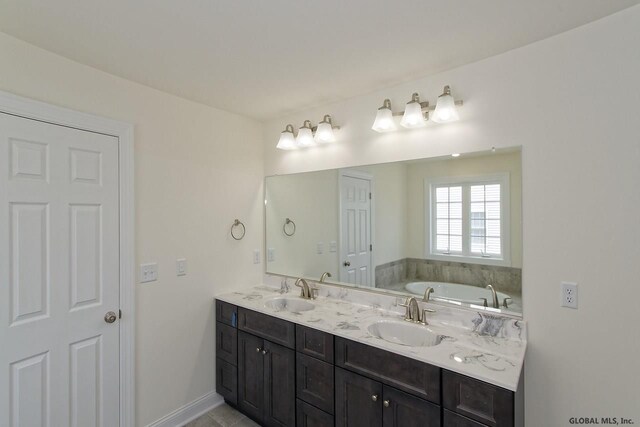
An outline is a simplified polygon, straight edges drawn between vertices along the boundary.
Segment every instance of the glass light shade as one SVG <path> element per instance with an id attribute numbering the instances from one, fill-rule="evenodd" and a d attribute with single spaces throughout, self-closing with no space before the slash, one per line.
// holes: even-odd
<path id="1" fill-rule="evenodd" d="M 453 122 L 459 120 L 459 117 L 453 96 L 451 95 L 449 86 L 445 86 L 444 93 L 438 97 L 435 110 L 430 116 L 431 120 L 437 123 L 446 123 Z"/>
<path id="2" fill-rule="evenodd" d="M 276 148 L 284 150 L 291 150 L 297 148 L 296 141 L 293 131 L 293 125 L 288 125 L 287 127 L 281 134 Z"/>
<path id="3" fill-rule="evenodd" d="M 319 143 L 328 143 L 335 142 L 336 140 L 331 123 L 322 121 L 318 124 L 315 136 L 316 141 Z"/>
<path id="4" fill-rule="evenodd" d="M 379 108 L 374 122 L 372 126 L 372 130 L 379 132 L 386 132 L 395 131 L 397 128 L 393 118 L 393 114 L 391 109 L 389 100 L 385 100 L 383 107 Z"/>
<path id="5" fill-rule="evenodd" d="M 425 125 L 425 121 L 421 106 L 419 101 L 412 101 L 406 104 L 405 111 L 401 120 L 401 125 L 406 128 L 413 128 L 422 127 Z"/>
<path id="6" fill-rule="evenodd" d="M 305 148 L 310 147 L 315 145 L 315 141 L 314 141 L 312 129 L 309 121 L 305 121 L 302 127 L 299 128 L 298 134 L 296 140 L 297 146 L 301 148 Z"/>

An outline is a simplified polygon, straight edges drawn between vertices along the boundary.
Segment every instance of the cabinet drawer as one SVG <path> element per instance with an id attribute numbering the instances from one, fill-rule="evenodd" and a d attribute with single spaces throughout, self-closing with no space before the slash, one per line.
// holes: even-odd
<path id="1" fill-rule="evenodd" d="M 334 339 L 333 335 L 306 327 L 298 325 L 296 325 L 296 350 L 301 353 L 311 356 L 329 363 L 333 363 L 334 359 Z"/>
<path id="2" fill-rule="evenodd" d="M 240 307 L 238 310 L 238 328 L 244 331 L 248 332 L 289 348 L 295 348 L 295 324 L 277 318 Z"/>
<path id="3" fill-rule="evenodd" d="M 486 426 L 461 415 L 455 413 L 445 409 L 443 409 L 444 415 L 443 419 L 444 421 L 444 427 L 486 427 Z"/>
<path id="4" fill-rule="evenodd" d="M 216 364 L 216 392 L 223 396 L 228 403 L 237 404 L 237 368 L 229 363 L 217 357 Z"/>
<path id="5" fill-rule="evenodd" d="M 237 329 L 220 322 L 216 322 L 216 356 L 237 367 Z"/>
<path id="6" fill-rule="evenodd" d="M 304 401 L 313 405 L 326 412 L 333 414 L 334 410 L 334 369 L 333 365 L 327 363 L 297 352 L 296 365 L 297 374 L 296 379 L 296 396 Z"/>
<path id="7" fill-rule="evenodd" d="M 216 320 L 223 323 L 233 327 L 237 327 L 237 306 L 218 300 L 216 300 Z"/>
<path id="8" fill-rule="evenodd" d="M 297 401 L 297 420 L 296 427 L 334 427 L 334 418 L 331 414 L 326 413 L 299 399 Z"/>
<path id="9" fill-rule="evenodd" d="M 335 337 L 335 351 L 336 365 L 362 374 L 412 394 L 435 403 L 440 404 L 440 382 L 441 370 L 437 367 L 409 358 L 366 345 L 344 339 L 340 337 Z"/>
<path id="10" fill-rule="evenodd" d="M 446 370 L 443 373 L 443 404 L 445 408 L 491 427 L 510 427 L 514 425 L 514 393 L 508 390 Z"/>

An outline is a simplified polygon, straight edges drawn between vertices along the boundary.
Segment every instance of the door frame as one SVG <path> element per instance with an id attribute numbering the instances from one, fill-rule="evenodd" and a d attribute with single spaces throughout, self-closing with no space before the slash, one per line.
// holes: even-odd
<path id="1" fill-rule="evenodd" d="M 375 249 L 375 182 L 373 174 L 361 171 L 348 169 L 340 169 L 338 175 L 338 237 L 338 279 L 341 283 L 341 265 L 343 257 L 342 242 L 343 237 L 342 204 L 342 198 L 343 178 L 348 177 L 366 180 L 370 182 L 370 190 L 371 194 L 370 205 L 370 243 Z M 369 250 L 369 255 L 370 261 L 369 278 L 370 288 L 375 288 L 375 268 L 374 263 L 373 250 Z"/>
<path id="2" fill-rule="evenodd" d="M 119 182 L 119 247 L 120 283 L 119 289 L 120 305 L 123 315 L 119 321 L 120 381 L 119 405 L 120 409 L 120 427 L 133 427 L 135 423 L 135 253 L 134 226 L 135 217 L 134 194 L 134 126 L 130 123 L 114 120 L 53 105 L 0 90 L 0 112 L 33 120 L 112 136 L 118 138 Z"/>

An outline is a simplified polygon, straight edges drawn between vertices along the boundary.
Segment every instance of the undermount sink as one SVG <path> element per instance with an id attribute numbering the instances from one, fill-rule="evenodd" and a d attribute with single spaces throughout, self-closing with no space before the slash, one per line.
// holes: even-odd
<path id="1" fill-rule="evenodd" d="M 405 322 L 391 321 L 386 320 L 376 322 L 368 327 L 368 331 L 374 336 L 391 343 L 414 347 L 428 347 L 440 344 L 442 340 L 442 336 L 433 332 L 426 327 L 421 325 L 417 325 Z"/>
<path id="2" fill-rule="evenodd" d="M 277 311 L 302 312 L 312 310 L 316 307 L 313 303 L 301 299 L 293 298 L 276 298 L 266 302 L 265 306 L 274 310 Z"/>

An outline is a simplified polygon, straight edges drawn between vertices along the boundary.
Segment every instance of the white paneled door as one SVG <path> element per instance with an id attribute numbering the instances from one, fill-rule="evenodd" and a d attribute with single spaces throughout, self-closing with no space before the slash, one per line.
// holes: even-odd
<path id="1" fill-rule="evenodd" d="M 114 137 L 41 122 L 0 113 L 0 427 L 61 426 L 117 426 L 119 422 L 119 240 L 118 140 Z"/>
<path id="2" fill-rule="evenodd" d="M 371 228 L 371 178 L 364 176 L 360 177 L 350 176 L 342 174 L 340 187 L 341 224 L 340 251 L 341 256 L 340 263 L 340 281 L 365 286 L 372 286 L 371 273 Z"/>

